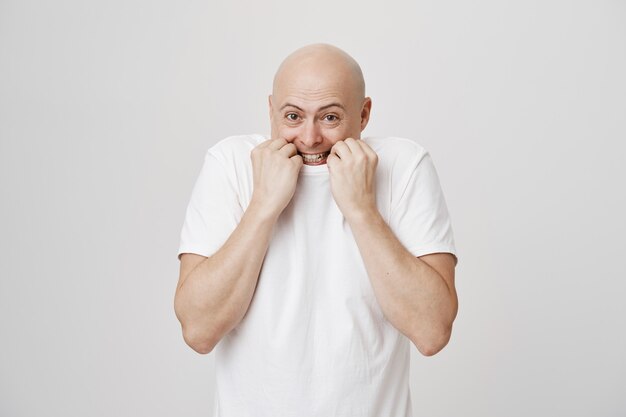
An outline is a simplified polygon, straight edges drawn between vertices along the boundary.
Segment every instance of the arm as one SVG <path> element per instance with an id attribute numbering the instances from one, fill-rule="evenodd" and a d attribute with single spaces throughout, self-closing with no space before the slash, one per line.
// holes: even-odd
<path id="1" fill-rule="evenodd" d="M 296 153 L 295 146 L 281 139 L 263 142 L 252 151 L 254 190 L 251 202 L 238 225 L 224 244 L 217 252 L 208 258 L 184 253 L 181 258 L 181 269 L 174 302 L 175 313 L 182 326 L 183 336 L 187 344 L 199 353 L 209 353 L 224 335 L 234 328 L 243 319 L 252 299 L 260 271 L 277 218 L 292 198 L 302 160 Z"/>
<path id="2" fill-rule="evenodd" d="M 197 262 L 198 255 L 183 254 L 181 258 L 181 272 L 175 298 L 175 312 L 181 324 L 184 338 L 187 344 L 199 353 L 209 353 L 221 338 L 236 326 L 244 316 L 252 299 L 262 264 L 276 218 L 267 215 L 251 204 L 244 214 L 241 221 L 223 246 L 213 255 L 202 260 L 193 268 L 193 263 Z"/>
<path id="3" fill-rule="evenodd" d="M 443 253 L 428 255 L 416 258 L 402 245 L 381 216 L 376 206 L 374 184 L 377 156 L 369 146 L 360 140 L 347 139 L 335 144 L 328 159 L 333 196 L 351 228 L 362 257 L 378 302 L 390 323 L 409 338 L 423 355 L 430 356 L 441 350 L 449 341 L 452 325 L 457 313 L 458 303 L 454 282 L 454 272 L 455 260 L 453 254 Z"/>
<path id="4" fill-rule="evenodd" d="M 407 251 L 395 236 L 377 210 L 356 212 L 347 218 L 358 246 L 379 304 L 389 322 L 409 338 L 423 355 L 430 356 L 440 351 L 449 341 L 458 306 L 456 291 L 454 287 L 454 255 L 447 253 L 432 254 L 417 258 Z"/>

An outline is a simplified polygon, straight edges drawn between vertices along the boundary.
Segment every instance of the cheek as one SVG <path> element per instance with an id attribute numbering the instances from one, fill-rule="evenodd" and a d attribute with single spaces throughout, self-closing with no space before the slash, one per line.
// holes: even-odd
<path id="1" fill-rule="evenodd" d="M 343 140 L 347 138 L 347 132 L 343 129 L 330 129 L 323 131 L 323 135 L 326 141 L 333 145 L 337 142 Z"/>
<path id="2" fill-rule="evenodd" d="M 290 142 L 294 141 L 298 136 L 299 132 L 299 128 L 295 127 L 291 127 L 283 125 L 279 125 L 277 129 L 278 136 Z"/>

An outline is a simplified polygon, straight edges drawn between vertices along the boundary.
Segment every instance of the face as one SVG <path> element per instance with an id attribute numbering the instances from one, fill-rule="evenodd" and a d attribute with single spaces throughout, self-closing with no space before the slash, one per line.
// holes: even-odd
<path id="1" fill-rule="evenodd" d="M 295 145 L 305 164 L 310 165 L 324 164 L 331 148 L 336 142 L 351 137 L 359 140 L 361 132 L 367 124 L 372 101 L 368 98 L 358 97 L 358 93 L 351 80 L 339 71 L 327 70 L 314 70 L 298 67 L 286 74 L 282 74 L 275 86 L 273 95 L 269 96 L 271 128 L 272 138 L 283 138 Z"/>

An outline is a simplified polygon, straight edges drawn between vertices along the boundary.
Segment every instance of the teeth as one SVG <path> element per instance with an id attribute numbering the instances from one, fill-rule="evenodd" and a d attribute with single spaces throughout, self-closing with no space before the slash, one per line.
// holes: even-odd
<path id="1" fill-rule="evenodd" d="M 328 156 L 329 152 L 322 152 L 324 153 L 314 154 L 301 154 L 302 157 L 304 162 L 310 162 L 308 163 L 314 162 L 318 162 Z"/>

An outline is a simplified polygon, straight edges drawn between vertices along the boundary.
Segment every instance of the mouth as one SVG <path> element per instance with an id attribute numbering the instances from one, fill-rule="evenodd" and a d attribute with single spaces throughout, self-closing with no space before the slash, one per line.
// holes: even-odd
<path id="1" fill-rule="evenodd" d="M 318 165 L 325 164 L 326 160 L 330 153 L 329 151 L 320 153 L 312 154 L 311 154 L 299 152 L 298 153 L 303 159 L 304 164 L 309 165 Z"/>

